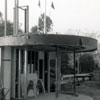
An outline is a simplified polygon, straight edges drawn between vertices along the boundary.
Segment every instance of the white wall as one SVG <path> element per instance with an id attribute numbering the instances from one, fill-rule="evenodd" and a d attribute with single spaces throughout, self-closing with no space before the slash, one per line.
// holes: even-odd
<path id="1" fill-rule="evenodd" d="M 6 93 L 7 91 L 10 87 L 11 81 L 11 47 L 5 47 L 1 50 L 2 56 L 1 60 L 2 58 L 2 66 L 1 64 L 3 73 L 1 74 L 3 74 L 3 78 L 4 88 L 6 88 L 5 91 Z M 9 91 L 6 97 L 7 100 L 10 100 L 10 91 Z"/>

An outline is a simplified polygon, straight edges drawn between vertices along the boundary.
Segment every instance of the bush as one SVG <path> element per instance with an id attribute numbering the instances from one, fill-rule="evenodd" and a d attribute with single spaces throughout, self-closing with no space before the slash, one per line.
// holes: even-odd
<path id="1" fill-rule="evenodd" d="M 95 65 L 95 61 L 92 54 L 85 54 L 81 56 L 80 59 L 80 63 L 81 73 L 88 73 L 93 72 Z"/>

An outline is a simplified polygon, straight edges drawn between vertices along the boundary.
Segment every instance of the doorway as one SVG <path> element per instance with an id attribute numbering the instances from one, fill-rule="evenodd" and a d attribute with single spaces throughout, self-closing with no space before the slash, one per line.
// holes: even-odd
<path id="1" fill-rule="evenodd" d="M 38 59 L 39 63 L 38 65 L 39 69 L 38 67 L 39 71 L 38 69 L 39 76 L 39 80 L 40 78 L 43 82 L 44 86 L 46 92 L 48 92 L 48 52 L 45 51 L 45 52 L 40 51 L 39 54 L 39 61 Z"/>
<path id="2" fill-rule="evenodd" d="M 55 70 L 55 67 L 56 63 L 55 59 L 50 59 L 50 92 L 55 92 L 55 86 L 56 76 L 55 72 L 56 74 Z"/>

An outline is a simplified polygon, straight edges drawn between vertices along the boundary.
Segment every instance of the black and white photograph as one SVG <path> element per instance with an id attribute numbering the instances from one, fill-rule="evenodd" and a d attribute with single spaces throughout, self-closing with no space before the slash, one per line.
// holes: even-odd
<path id="1" fill-rule="evenodd" d="M 100 0 L 0 0 L 0 100 L 100 100 Z"/>

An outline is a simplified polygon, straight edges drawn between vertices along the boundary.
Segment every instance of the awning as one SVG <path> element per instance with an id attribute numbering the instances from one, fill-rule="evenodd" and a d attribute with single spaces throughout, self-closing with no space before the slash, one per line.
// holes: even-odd
<path id="1" fill-rule="evenodd" d="M 64 50 L 71 51 L 75 50 L 77 52 L 84 52 L 93 51 L 97 49 L 97 40 L 92 38 L 80 36 L 69 35 L 65 35 L 51 34 L 36 34 L 38 35 L 30 34 L 26 34 L 28 35 L 24 35 L 12 36 L 0 37 L 0 46 L 31 46 L 35 49 L 44 50 L 49 50 L 54 51 L 56 46 L 57 47 L 61 50 L 59 51 L 66 51 Z"/>

